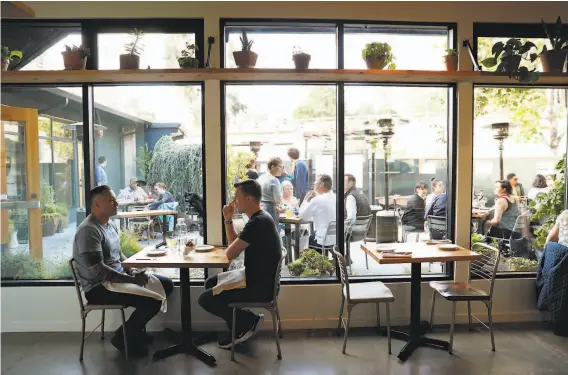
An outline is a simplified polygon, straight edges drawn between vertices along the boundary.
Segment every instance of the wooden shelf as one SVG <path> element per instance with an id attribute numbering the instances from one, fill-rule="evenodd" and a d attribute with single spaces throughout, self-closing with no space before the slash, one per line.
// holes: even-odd
<path id="1" fill-rule="evenodd" d="M 368 70 L 330 69 L 313 69 L 302 71 L 291 69 L 148 69 L 143 70 L 53 71 L 16 71 L 2 72 L 2 84 L 67 84 L 90 83 L 117 83 L 160 82 L 196 82 L 209 80 L 228 81 L 259 81 L 268 82 L 272 81 L 347 82 L 391 82 L 414 83 L 448 83 L 469 82 L 477 84 L 518 84 L 517 81 L 509 79 L 506 75 L 492 73 L 467 71 L 459 72 L 435 71 Z M 568 74 L 541 73 L 538 85 L 568 85 Z"/>

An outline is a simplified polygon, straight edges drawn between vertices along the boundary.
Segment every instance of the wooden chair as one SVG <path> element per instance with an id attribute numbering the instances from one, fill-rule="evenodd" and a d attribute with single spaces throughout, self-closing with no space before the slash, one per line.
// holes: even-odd
<path id="1" fill-rule="evenodd" d="M 283 335 L 280 316 L 278 306 L 278 297 L 280 289 L 281 268 L 286 256 L 287 252 L 285 248 L 282 248 L 282 254 L 277 266 L 274 285 L 274 291 L 272 300 L 267 302 L 238 302 L 230 303 L 229 307 L 233 309 L 232 322 L 232 331 L 231 360 L 234 361 L 235 336 L 236 334 L 236 313 L 237 309 L 250 308 L 263 308 L 269 311 L 271 314 L 278 353 L 277 357 L 280 361 L 282 358 L 279 340 Z"/>
<path id="2" fill-rule="evenodd" d="M 453 302 L 452 319 L 450 330 L 450 342 L 448 351 L 452 354 L 456 306 L 458 302 L 467 302 L 468 306 L 468 314 L 469 328 L 471 331 L 472 317 L 484 326 L 489 329 L 491 338 L 492 350 L 495 351 L 495 344 L 492 326 L 492 303 L 495 277 L 500 258 L 500 254 L 499 250 L 483 243 L 475 243 L 472 248 L 473 252 L 477 248 L 482 255 L 481 259 L 471 262 L 470 267 L 470 280 L 466 283 L 451 281 L 431 281 L 429 286 L 433 289 L 430 322 L 430 326 L 433 327 L 433 322 L 436 296 L 438 294 L 447 300 Z M 486 305 L 488 313 L 489 326 L 488 326 L 471 313 L 471 301 L 481 301 Z M 471 275 L 476 276 L 485 281 L 488 287 L 488 292 L 475 288 L 471 285 Z"/>
<path id="3" fill-rule="evenodd" d="M 101 326 L 101 341 L 104 337 L 105 310 L 120 310 L 121 314 L 123 333 L 124 338 L 125 358 L 128 362 L 128 348 L 125 321 L 125 314 L 124 310 L 128 306 L 120 305 L 97 305 L 84 302 L 83 292 L 75 266 L 75 260 L 72 258 L 69 263 L 79 302 L 81 319 L 82 319 L 82 326 L 81 343 L 79 360 L 83 361 L 84 343 L 86 338 L 96 331 Z M 90 311 L 100 310 L 102 313 L 101 323 L 85 336 L 86 317 Z"/>
<path id="4" fill-rule="evenodd" d="M 342 293 L 342 300 L 338 323 L 338 335 L 342 324 L 345 326 L 345 333 L 342 353 L 345 354 L 351 316 L 353 307 L 358 304 L 371 303 L 375 303 L 377 310 L 377 326 L 380 330 L 380 303 L 385 303 L 386 308 L 387 320 L 388 353 L 391 354 L 390 319 L 390 311 L 389 304 L 394 301 L 394 296 L 389 288 L 379 281 L 350 284 L 348 276 L 345 258 L 337 250 L 337 246 L 334 246 L 333 252 L 339 265 L 341 279 Z M 344 305 L 347 300 L 347 320 L 343 319 L 343 315 Z"/>

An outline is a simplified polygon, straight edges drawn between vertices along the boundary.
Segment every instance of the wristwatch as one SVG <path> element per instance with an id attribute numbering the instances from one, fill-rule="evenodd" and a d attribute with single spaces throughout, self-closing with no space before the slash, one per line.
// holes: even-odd
<path id="1" fill-rule="evenodd" d="M 224 221 L 225 224 L 231 224 L 234 222 L 231 220 L 227 221 Z"/>

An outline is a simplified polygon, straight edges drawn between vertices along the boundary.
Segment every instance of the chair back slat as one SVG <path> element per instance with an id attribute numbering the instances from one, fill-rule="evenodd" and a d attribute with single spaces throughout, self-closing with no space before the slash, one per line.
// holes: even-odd
<path id="1" fill-rule="evenodd" d="M 446 222 L 447 223 L 446 217 L 428 215 L 427 219 L 427 223 L 429 229 L 430 239 L 443 239 L 441 238 L 433 238 L 432 233 L 436 233 L 445 240 L 447 236 Z"/>
<path id="2" fill-rule="evenodd" d="M 472 245 L 472 250 L 482 254 L 481 258 L 470 263 L 470 280 L 472 275 L 479 277 L 489 282 L 489 293 L 490 301 L 492 301 L 495 279 L 500 259 L 501 254 L 498 249 L 483 243 L 479 242 Z"/>
<path id="3" fill-rule="evenodd" d="M 75 267 L 75 262 L 74 258 L 69 259 L 69 264 L 76 291 L 80 306 L 81 310 L 81 312 L 85 311 L 83 295 L 84 293 L 81 285 L 79 279 L 76 268 Z"/>
<path id="4" fill-rule="evenodd" d="M 350 227 L 350 232 L 351 237 L 353 237 L 355 241 L 365 239 L 369 230 L 372 220 L 373 215 L 369 215 L 365 216 L 358 216 L 355 221 Z"/>
<path id="5" fill-rule="evenodd" d="M 347 296 L 346 297 L 349 302 L 350 300 L 349 287 L 349 283 L 347 269 L 346 261 L 344 257 L 337 249 L 337 245 L 334 245 L 333 250 L 333 252 L 335 256 L 338 263 L 340 274 L 340 279 L 342 287 L 343 288 L 345 288 Z"/>
<path id="6" fill-rule="evenodd" d="M 284 247 L 281 250 L 281 257 L 278 263 L 276 270 L 275 280 L 274 287 L 273 302 L 275 302 L 276 301 L 279 294 L 280 288 L 281 271 L 283 262 L 286 259 L 287 251 Z"/>

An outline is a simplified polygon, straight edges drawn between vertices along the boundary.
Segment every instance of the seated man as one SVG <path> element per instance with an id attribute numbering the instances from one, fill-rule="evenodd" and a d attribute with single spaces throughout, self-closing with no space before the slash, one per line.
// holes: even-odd
<path id="1" fill-rule="evenodd" d="M 103 304 L 126 305 L 136 308 L 126 323 L 129 355 L 136 356 L 147 355 L 147 344 L 152 340 L 145 332 L 145 326 L 159 311 L 161 307 L 161 301 L 148 297 L 131 294 L 111 292 L 104 287 L 103 282 L 108 281 L 115 283 L 132 283 L 143 286 L 147 283 L 148 277 L 145 273 L 134 268 L 124 270 L 121 261 L 126 259 L 120 250 L 120 241 L 118 232 L 113 223 L 108 219 L 116 214 L 118 205 L 114 193 L 108 185 L 101 185 L 91 190 L 90 194 L 91 206 L 91 214 L 78 226 L 73 243 L 73 256 L 80 281 L 88 302 L 94 304 Z M 123 331 L 121 326 L 110 341 L 117 349 L 124 351 Z M 170 294 L 174 288 L 171 279 L 155 275 L 161 282 L 166 295 Z"/>
<path id="2" fill-rule="evenodd" d="M 414 193 L 408 200 L 406 208 L 402 216 L 401 221 L 406 231 L 424 231 L 425 215 L 425 199 L 427 195 L 427 186 L 425 182 L 421 181 L 415 185 Z"/>
<path id="3" fill-rule="evenodd" d="M 164 203 L 171 203 L 175 201 L 173 195 L 165 189 L 167 189 L 167 186 L 163 183 L 157 183 L 155 184 L 154 185 L 154 190 L 156 194 L 157 194 L 159 199 L 149 205 L 149 209 L 152 210 L 157 210 Z"/>
<path id="4" fill-rule="evenodd" d="M 117 199 L 121 200 L 132 201 L 143 201 L 147 195 L 143 189 L 137 185 L 139 179 L 135 178 L 131 178 L 129 184 L 126 188 L 121 190 L 119 195 Z"/>
<path id="5" fill-rule="evenodd" d="M 217 276 L 213 276 L 207 279 L 205 283 L 206 290 L 199 296 L 198 302 L 204 309 L 212 314 L 222 318 L 231 331 L 232 327 L 232 309 L 227 306 L 232 302 L 263 302 L 272 300 L 273 296 L 276 267 L 281 257 L 281 241 L 273 220 L 270 214 L 260 208 L 261 192 L 261 187 L 256 180 L 246 180 L 235 184 L 235 200 L 222 208 L 226 234 L 230 244 L 227 250 L 227 257 L 232 260 L 238 257 L 241 252 L 245 250 L 245 267 L 246 287 L 242 289 L 225 290 L 214 296 L 212 288 L 216 286 L 218 281 Z M 244 342 L 254 335 L 260 326 L 263 315 L 257 315 L 247 310 L 239 310 L 236 317 L 235 338 L 235 343 Z M 235 208 L 244 213 L 250 218 L 238 236 L 235 231 L 232 220 Z M 231 334 L 218 341 L 219 348 L 231 349 Z"/>
<path id="6" fill-rule="evenodd" d="M 309 242 L 310 246 L 316 246 L 316 248 L 321 248 L 321 246 L 331 246 L 336 244 L 336 235 L 328 235 L 326 238 L 326 233 L 330 222 L 336 220 L 336 197 L 332 190 L 332 179 L 329 175 L 321 174 L 314 183 L 314 190 L 308 192 L 304 198 L 299 210 L 299 215 L 302 220 L 313 221 L 315 231 L 310 236 Z"/>

